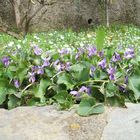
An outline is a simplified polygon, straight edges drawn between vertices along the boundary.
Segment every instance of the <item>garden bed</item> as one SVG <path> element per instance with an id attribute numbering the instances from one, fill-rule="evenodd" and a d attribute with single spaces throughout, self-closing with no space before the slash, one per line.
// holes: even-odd
<path id="1" fill-rule="evenodd" d="M 102 27 L 79 32 L 78 33 L 71 30 L 61 31 L 54 31 L 47 33 L 43 33 L 28 35 L 24 40 L 17 40 L 7 35 L 0 35 L 1 54 L 0 57 L 1 60 L 0 65 L 0 105 L 5 108 L 10 109 L 20 106 L 33 106 L 31 105 L 42 106 L 57 103 L 61 109 L 67 109 L 71 107 L 75 104 L 79 104 L 78 113 L 79 115 L 84 116 L 101 113 L 104 111 L 104 105 L 115 105 L 125 107 L 125 102 L 129 102 L 138 103 L 140 96 L 140 65 L 140 29 L 133 26 L 114 26 L 109 29 Z"/>

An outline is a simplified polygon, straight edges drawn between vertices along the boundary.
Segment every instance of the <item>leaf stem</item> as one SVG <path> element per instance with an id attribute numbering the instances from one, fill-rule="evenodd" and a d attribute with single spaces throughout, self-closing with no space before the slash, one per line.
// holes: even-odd
<path id="1" fill-rule="evenodd" d="M 32 83 L 28 85 L 21 91 L 22 93 L 31 86 L 34 84 Z"/>
<path id="2" fill-rule="evenodd" d="M 77 85 L 77 86 L 88 83 L 93 83 L 96 82 L 94 83 L 98 82 L 102 82 L 100 83 L 104 82 L 102 83 L 108 83 L 110 81 L 108 80 L 90 80 L 83 82 Z"/>
<path id="3" fill-rule="evenodd" d="M 52 77 L 51 80 L 52 80 L 58 75 L 64 72 L 65 71 L 61 71 L 59 72 Z"/>

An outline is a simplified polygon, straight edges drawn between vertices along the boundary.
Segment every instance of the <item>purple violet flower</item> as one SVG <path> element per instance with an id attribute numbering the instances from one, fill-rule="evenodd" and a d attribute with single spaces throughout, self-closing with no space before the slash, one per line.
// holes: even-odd
<path id="1" fill-rule="evenodd" d="M 104 55 L 104 51 L 99 51 L 98 54 L 99 57 L 103 57 Z"/>
<path id="2" fill-rule="evenodd" d="M 2 62 L 5 66 L 5 67 L 9 66 L 10 62 L 10 58 L 8 57 L 4 57 L 2 58 Z"/>
<path id="3" fill-rule="evenodd" d="M 127 86 L 128 82 L 128 76 L 125 76 L 125 83 Z"/>
<path id="4" fill-rule="evenodd" d="M 115 76 L 114 75 L 116 71 L 115 68 L 114 68 L 110 66 L 109 65 L 109 69 L 107 69 L 107 71 L 109 75 L 109 79 L 111 80 L 115 80 Z"/>
<path id="5" fill-rule="evenodd" d="M 80 55 L 80 53 L 77 53 L 75 57 L 76 60 L 79 59 Z"/>
<path id="6" fill-rule="evenodd" d="M 77 92 L 79 91 L 71 91 L 70 94 L 75 96 L 76 95 L 80 94 Z"/>
<path id="7" fill-rule="evenodd" d="M 42 49 L 37 46 L 35 46 L 34 49 L 34 53 L 37 55 L 41 55 L 43 51 L 42 50 Z"/>
<path id="8" fill-rule="evenodd" d="M 98 63 L 98 66 L 102 68 L 103 69 L 107 68 L 106 67 L 106 58 L 103 59 L 103 60 Z"/>
<path id="9" fill-rule="evenodd" d="M 115 79 L 115 78 L 114 74 L 110 74 L 109 77 L 110 80 L 114 81 Z"/>
<path id="10" fill-rule="evenodd" d="M 92 65 L 90 68 L 90 69 L 93 73 L 94 71 L 95 73 L 96 67 Z"/>
<path id="11" fill-rule="evenodd" d="M 79 57 L 83 54 L 84 54 L 85 50 L 82 48 L 78 48 L 78 52 L 76 54 L 75 58 L 76 60 L 80 58 Z"/>
<path id="12" fill-rule="evenodd" d="M 44 70 L 43 67 L 39 66 L 38 67 L 37 74 L 43 75 L 44 74 Z"/>
<path id="13" fill-rule="evenodd" d="M 76 97 L 76 101 L 80 101 L 81 100 L 80 97 L 81 96 L 79 92 L 77 91 L 71 91 L 70 94 Z"/>
<path id="14" fill-rule="evenodd" d="M 55 67 L 57 71 L 63 71 L 64 70 L 69 71 L 70 70 L 71 62 L 61 63 L 63 62 L 58 62 L 57 66 L 55 63 L 54 67 Z"/>
<path id="15" fill-rule="evenodd" d="M 78 51 L 81 55 L 82 54 L 85 52 L 84 48 L 80 47 L 79 49 L 78 47 Z"/>
<path id="16" fill-rule="evenodd" d="M 55 66 L 57 71 L 63 71 L 65 69 L 65 65 L 63 63 L 59 63 L 59 64 Z"/>
<path id="17" fill-rule="evenodd" d="M 53 66 L 56 67 L 60 61 L 60 60 L 57 59 L 54 63 L 53 61 Z"/>
<path id="18" fill-rule="evenodd" d="M 90 76 L 93 77 L 94 75 L 94 73 L 96 69 L 96 67 L 92 65 L 90 68 Z"/>
<path id="19" fill-rule="evenodd" d="M 80 91 L 74 91 L 76 90 L 71 91 L 70 94 L 75 96 L 80 97 L 81 94 L 79 93 L 83 93 L 83 92 L 88 94 L 89 96 L 91 93 L 91 89 L 88 87 L 83 86 L 78 90 Z"/>
<path id="20" fill-rule="evenodd" d="M 94 55 L 96 55 L 97 51 L 96 47 L 91 46 L 87 48 L 88 52 L 88 56 L 91 57 Z"/>
<path id="21" fill-rule="evenodd" d="M 43 63 L 42 67 L 46 67 L 50 65 L 50 62 L 47 60 L 46 59 Z"/>
<path id="22" fill-rule="evenodd" d="M 91 95 L 91 88 L 89 86 L 88 89 L 87 94 L 90 95 Z"/>
<path id="23" fill-rule="evenodd" d="M 116 72 L 115 68 L 114 68 L 110 66 L 109 67 L 107 70 L 108 74 L 111 74 L 109 75 L 114 74 L 115 74 L 115 70 Z"/>
<path id="24" fill-rule="evenodd" d="M 59 51 L 60 55 L 68 54 L 69 52 L 69 50 L 67 49 L 62 49 L 60 50 Z"/>
<path id="25" fill-rule="evenodd" d="M 38 66 L 34 66 L 31 68 L 32 72 L 37 72 L 38 68 Z"/>
<path id="26" fill-rule="evenodd" d="M 18 80 L 14 80 L 14 86 L 17 88 L 21 87 L 20 86 L 20 84 Z"/>
<path id="27" fill-rule="evenodd" d="M 84 86 L 83 86 L 79 89 L 79 93 L 86 92 L 84 93 L 88 93 L 88 88 Z"/>
<path id="28" fill-rule="evenodd" d="M 119 54 L 116 52 L 115 52 L 112 58 L 112 61 L 115 62 L 116 62 L 121 60 L 120 54 Z"/>
<path id="29" fill-rule="evenodd" d="M 91 88 L 89 87 L 82 86 L 79 90 L 78 92 L 81 93 L 87 93 L 89 96 L 91 93 Z"/>
<path id="30" fill-rule="evenodd" d="M 60 64 L 60 69 L 61 71 L 65 70 L 65 64 L 61 63 Z"/>
<path id="31" fill-rule="evenodd" d="M 134 57 L 135 56 L 134 49 L 135 48 L 127 48 L 124 54 L 124 58 L 129 59 Z"/>
<path id="32" fill-rule="evenodd" d="M 45 67 L 41 66 L 34 66 L 31 68 L 32 72 L 32 73 L 36 74 L 40 74 L 40 75 L 44 74 L 44 69 L 43 68 Z"/>
<path id="33" fill-rule="evenodd" d="M 124 93 L 128 92 L 127 91 L 125 86 L 121 85 L 120 84 L 119 89 L 120 91 Z"/>
<path id="34" fill-rule="evenodd" d="M 65 67 L 65 68 L 68 72 L 70 70 L 71 62 L 66 62 Z"/>
<path id="35" fill-rule="evenodd" d="M 35 78 L 35 73 L 29 73 L 30 76 L 29 81 L 29 82 L 34 83 L 36 79 Z"/>

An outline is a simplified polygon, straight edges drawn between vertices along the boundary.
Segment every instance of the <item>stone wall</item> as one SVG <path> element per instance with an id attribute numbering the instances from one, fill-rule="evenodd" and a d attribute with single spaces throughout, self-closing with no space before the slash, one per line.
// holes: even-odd
<path id="1" fill-rule="evenodd" d="M 67 28 L 71 27 L 75 29 L 83 27 L 88 27 L 92 25 L 97 25 L 103 23 L 104 23 L 103 9 L 98 2 L 100 0 L 57 0 L 55 4 L 51 6 L 45 7 L 36 15 L 32 21 L 32 25 L 31 30 L 38 31 L 46 31 L 50 29 Z M 110 9 L 110 19 L 111 23 L 117 23 L 115 22 L 124 23 L 131 23 L 135 24 L 140 25 L 140 0 L 116 0 L 112 5 Z M 10 26 L 14 24 L 14 16 L 11 6 L 8 2 L 8 0 L 0 0 L 0 16 L 3 21 Z M 23 0 L 21 6 L 20 5 L 21 16 L 23 15 L 27 6 L 27 0 Z M 32 13 L 38 6 L 37 4 L 32 6 Z"/>

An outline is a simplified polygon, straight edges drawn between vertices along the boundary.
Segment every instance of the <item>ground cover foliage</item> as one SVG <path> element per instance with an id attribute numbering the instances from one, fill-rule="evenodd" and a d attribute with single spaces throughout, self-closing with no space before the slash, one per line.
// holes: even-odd
<path id="1" fill-rule="evenodd" d="M 74 104 L 78 104 L 77 113 L 82 116 L 86 116 L 94 114 L 98 114 L 104 112 L 104 105 L 119 106 L 125 107 L 125 102 L 129 102 L 138 103 L 140 98 L 140 32 L 139 27 L 116 25 L 109 28 L 101 27 L 96 27 L 98 28 L 79 32 L 78 33 L 71 30 L 56 31 L 52 31 L 48 33 L 41 33 L 28 35 L 24 40 L 17 40 L 7 35 L 3 34 L 0 35 L 0 88 L 0 105 L 5 108 L 10 109 L 20 106 L 31 106 L 33 105 L 40 106 L 57 103 L 60 109 L 70 109 Z"/>

